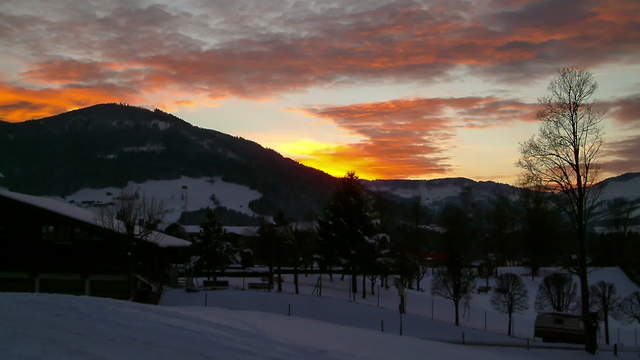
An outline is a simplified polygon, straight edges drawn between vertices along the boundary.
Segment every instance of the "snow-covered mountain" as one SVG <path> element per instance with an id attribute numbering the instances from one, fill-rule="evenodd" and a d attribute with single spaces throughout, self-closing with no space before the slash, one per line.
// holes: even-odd
<path id="1" fill-rule="evenodd" d="M 640 172 L 636 173 L 629 173 L 615 177 L 609 178 L 598 184 L 603 188 L 600 195 L 600 201 L 608 201 L 617 198 L 622 198 L 631 201 L 640 201 Z"/>
<path id="2" fill-rule="evenodd" d="M 434 208 L 441 208 L 445 203 L 459 201 L 459 198 L 463 191 L 468 191 L 473 200 L 483 202 L 488 200 L 499 194 L 503 194 L 510 197 L 515 196 L 517 188 L 510 185 L 488 181 L 480 181 L 480 182 L 465 178 L 442 178 L 444 179 L 422 180 L 379 180 L 368 182 L 369 188 L 374 191 L 386 192 L 394 195 L 400 198 L 409 200 L 414 199 L 419 199 L 422 205 Z"/>

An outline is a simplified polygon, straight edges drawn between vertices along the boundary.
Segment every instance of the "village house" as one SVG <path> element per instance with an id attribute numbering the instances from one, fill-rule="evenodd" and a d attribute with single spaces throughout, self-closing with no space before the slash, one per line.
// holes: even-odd
<path id="1" fill-rule="evenodd" d="M 124 231 L 113 226 L 116 221 L 106 225 L 96 213 L 58 200 L 18 193 L 0 189 L 0 291 L 54 293 L 98 296 L 149 302 L 154 302 L 161 290 L 161 284 L 167 280 L 169 265 L 184 248 L 190 246 L 190 242 L 154 231 L 139 242 L 126 235 Z"/>

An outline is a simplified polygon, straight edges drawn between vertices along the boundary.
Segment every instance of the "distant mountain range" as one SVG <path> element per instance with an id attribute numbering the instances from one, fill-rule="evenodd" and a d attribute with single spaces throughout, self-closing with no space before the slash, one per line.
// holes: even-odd
<path id="1" fill-rule="evenodd" d="M 319 170 L 308 167 L 248 140 L 208 129 L 199 128 L 163 111 L 118 104 L 101 104 L 41 119 L 17 123 L 0 122 L 0 183 L 14 191 L 56 197 L 85 206 L 108 202 L 116 196 L 120 188 L 127 186 L 154 197 L 161 197 L 169 206 L 173 220 L 181 219 L 185 222 L 197 222 L 195 214 L 201 208 L 209 206 L 223 210 L 224 221 L 229 225 L 255 225 L 259 216 L 272 215 L 281 209 L 286 215 L 299 219 L 309 219 L 320 213 L 337 184 L 337 179 Z M 478 182 L 463 178 L 431 180 L 378 180 L 365 182 L 371 190 L 384 193 L 397 203 L 408 203 L 420 199 L 423 206 L 437 208 L 456 199 L 463 189 L 470 189 L 475 200 L 485 201 L 499 192 L 515 194 L 516 187 L 488 181 Z M 640 173 L 623 175 L 603 181 L 605 198 L 622 197 L 634 200 L 640 198 Z"/>

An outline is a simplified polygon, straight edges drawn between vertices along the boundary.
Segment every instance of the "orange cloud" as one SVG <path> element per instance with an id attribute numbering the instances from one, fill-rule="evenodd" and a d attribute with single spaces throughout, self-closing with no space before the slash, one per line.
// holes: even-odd
<path id="1" fill-rule="evenodd" d="M 325 148 L 314 148 L 303 156 L 293 156 L 306 165 L 317 167 L 335 175 L 342 175 L 347 170 L 355 170 L 365 178 L 396 178 L 423 177 L 447 172 L 451 167 L 451 159 L 444 155 L 445 151 L 453 145 L 450 141 L 458 127 L 477 128 L 496 126 L 515 121 L 530 121 L 535 119 L 535 105 L 523 103 L 514 100 L 489 97 L 465 97 L 463 98 L 422 98 L 393 100 L 385 102 L 358 104 L 343 106 L 324 106 L 301 109 L 314 116 L 329 119 L 348 131 L 365 139 L 358 143 Z"/>
<path id="2" fill-rule="evenodd" d="M 403 80 L 431 82 L 450 75 L 451 71 L 464 66 L 473 74 L 509 81 L 523 81 L 553 73 L 561 65 L 580 63 L 587 66 L 619 62 L 638 63 L 640 58 L 640 3 L 636 0 L 582 1 L 545 0 L 541 1 L 517 0 L 478 2 L 452 0 L 445 2 L 402 1 L 375 7 L 366 1 L 354 1 L 348 9 L 335 9 L 324 12 L 301 5 L 296 13 L 269 11 L 269 0 L 264 7 L 241 9 L 228 4 L 209 4 L 192 13 L 187 5 L 178 9 L 163 5 L 143 6 L 135 2 L 122 6 L 95 11 L 78 6 L 78 11 L 58 14 L 54 21 L 48 19 L 47 14 L 28 9 L 0 15 L 0 22 L 9 26 L 0 30 L 0 38 L 11 47 L 30 54 L 39 54 L 22 74 L 23 81 L 47 85 L 69 85 L 90 87 L 111 85 L 132 88 L 144 93 L 161 89 L 172 89 L 182 94 L 205 93 L 214 98 L 230 96 L 250 98 L 262 98 L 319 85 L 376 80 Z M 212 28 L 206 16 L 195 15 L 209 10 L 210 19 L 219 21 L 222 26 Z M 250 19 L 264 18 L 274 22 L 261 27 Z M 204 34 L 212 34 L 208 44 Z"/>
<path id="3" fill-rule="evenodd" d="M 42 89 L 29 89 L 0 83 L 0 120 L 16 122 L 39 118 L 99 103 L 114 102 L 140 102 L 140 98 L 127 89 L 120 88 L 115 86 L 46 88 Z"/>

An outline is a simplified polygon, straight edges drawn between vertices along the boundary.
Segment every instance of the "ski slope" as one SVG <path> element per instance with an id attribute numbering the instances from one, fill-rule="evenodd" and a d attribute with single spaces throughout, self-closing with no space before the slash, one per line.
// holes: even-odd
<path id="1" fill-rule="evenodd" d="M 166 225 L 177 222 L 182 212 L 198 210 L 203 208 L 221 206 L 252 216 L 257 216 L 249 207 L 250 202 L 261 197 L 261 193 L 246 186 L 223 181 L 220 177 L 210 178 L 192 178 L 183 176 L 178 179 L 166 180 L 149 180 L 141 183 L 129 182 L 125 188 L 129 192 L 136 191 L 148 198 L 162 201 L 168 213 L 164 221 Z M 113 187 L 94 189 L 82 189 L 64 198 L 64 201 L 87 207 L 113 202 L 116 197 L 120 195 L 122 189 Z M 212 195 L 216 197 L 217 203 L 212 200 Z"/>

